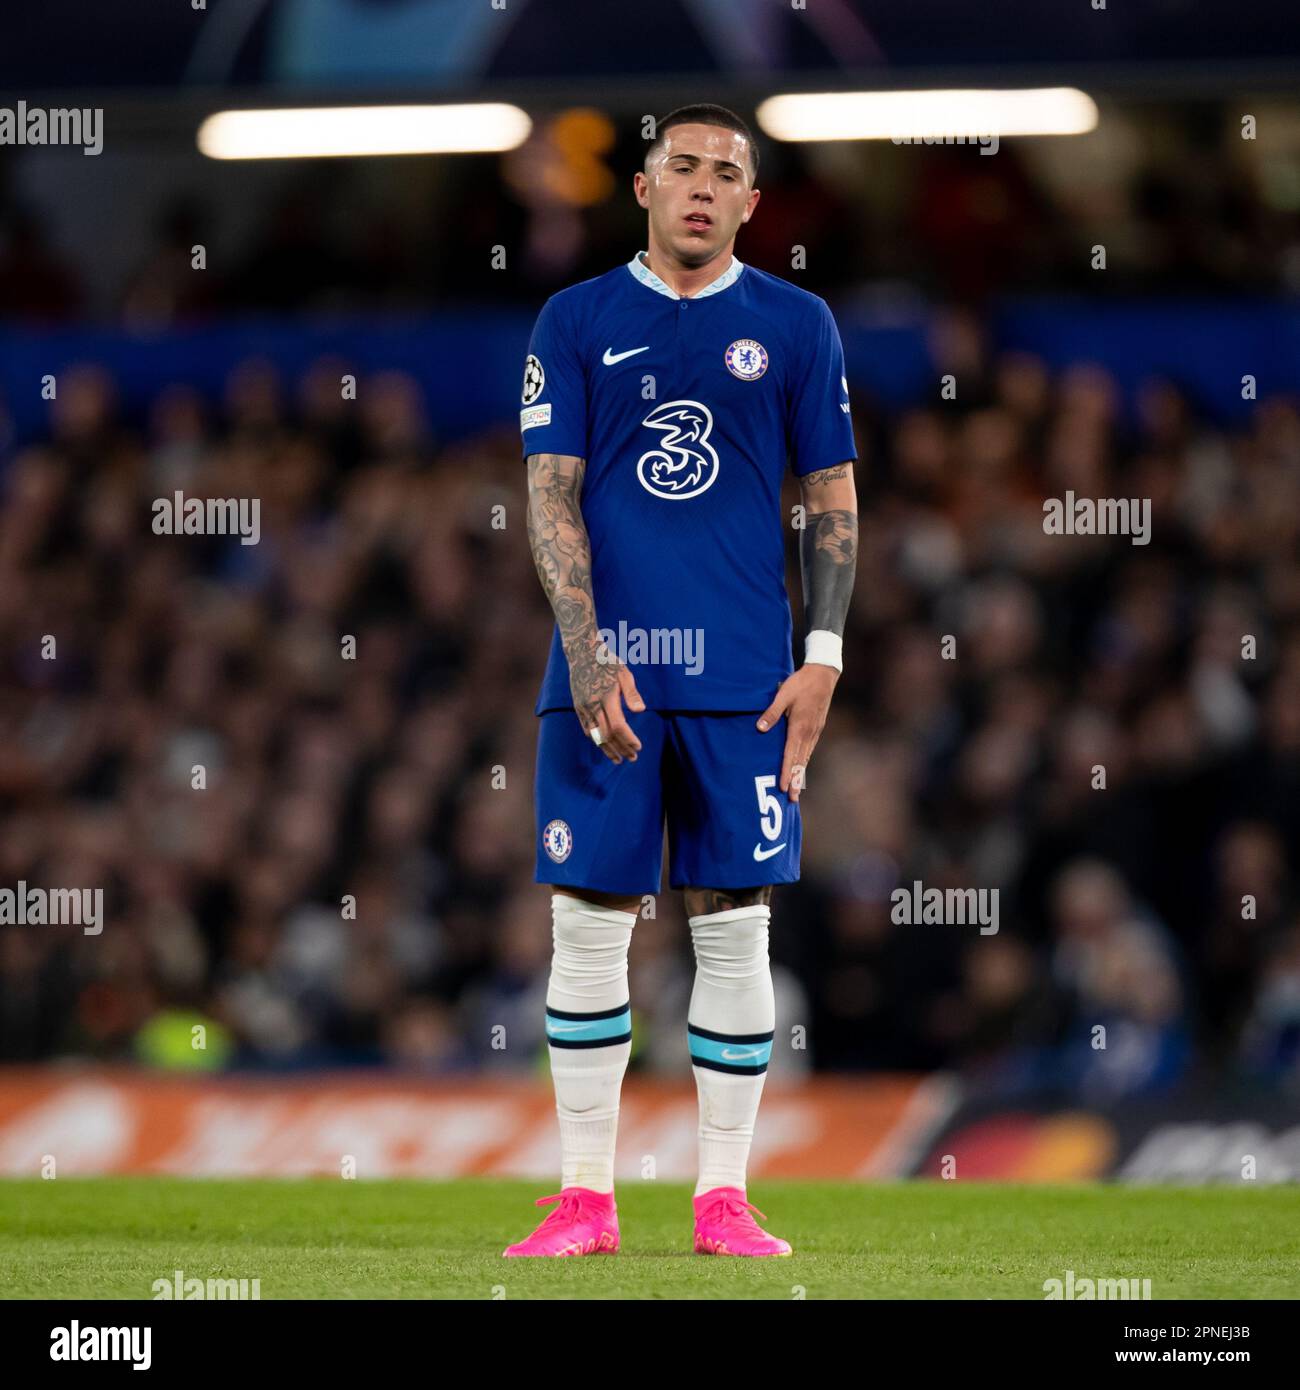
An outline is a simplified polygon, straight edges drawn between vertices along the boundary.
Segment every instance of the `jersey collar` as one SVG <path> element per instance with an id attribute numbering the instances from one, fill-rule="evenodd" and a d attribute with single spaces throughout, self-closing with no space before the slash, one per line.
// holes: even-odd
<path id="1" fill-rule="evenodd" d="M 651 289 L 671 299 L 678 299 L 682 297 L 645 265 L 641 258 L 646 252 L 638 252 L 628 264 L 628 269 L 639 282 Z M 739 278 L 744 266 L 733 254 L 729 267 L 713 282 L 689 298 L 698 299 L 715 294 L 727 288 Z"/>

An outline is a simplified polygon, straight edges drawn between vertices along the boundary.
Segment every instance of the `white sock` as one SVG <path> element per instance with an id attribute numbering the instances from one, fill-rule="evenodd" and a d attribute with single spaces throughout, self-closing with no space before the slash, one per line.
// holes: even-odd
<path id="1" fill-rule="evenodd" d="M 775 1004 L 768 954 L 769 906 L 755 905 L 689 918 L 697 969 L 688 1015 L 688 1037 L 699 1101 L 699 1173 L 695 1196 L 720 1186 L 746 1188 L 746 1168 L 774 1034 Z"/>
<path id="2" fill-rule="evenodd" d="M 554 952 L 546 1000 L 546 1030 L 561 1138 L 562 1188 L 578 1185 L 601 1192 L 613 1191 L 613 1171 L 620 1091 L 631 1050 L 627 961 L 635 914 L 608 909 L 566 894 L 552 895 Z"/>

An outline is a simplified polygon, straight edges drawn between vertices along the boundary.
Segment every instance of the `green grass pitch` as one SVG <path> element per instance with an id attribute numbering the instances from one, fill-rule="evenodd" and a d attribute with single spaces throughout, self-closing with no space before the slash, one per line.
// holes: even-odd
<path id="1" fill-rule="evenodd" d="M 523 1236 L 545 1215 L 532 1201 L 549 1189 L 536 1183 L 478 1179 L 450 1181 L 212 1180 L 117 1178 L 0 1181 L 0 1298 L 151 1298 L 153 1281 L 174 1277 L 259 1279 L 262 1299 L 453 1298 L 1040 1299 L 1049 1278 L 1150 1278 L 1153 1299 L 1300 1297 L 1300 1187 L 1224 1188 L 1022 1187 L 936 1182 L 885 1184 L 758 1182 L 749 1197 L 767 1213 L 767 1226 L 796 1247 L 790 1259 L 736 1259 L 692 1255 L 690 1191 L 687 1185 L 624 1181 L 617 1189 L 623 1249 L 616 1256 L 504 1260 L 500 1251 Z"/>

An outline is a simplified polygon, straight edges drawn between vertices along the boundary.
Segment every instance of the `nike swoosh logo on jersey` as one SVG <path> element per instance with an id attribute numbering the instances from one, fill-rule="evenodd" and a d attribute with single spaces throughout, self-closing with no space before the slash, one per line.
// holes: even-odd
<path id="1" fill-rule="evenodd" d="M 755 1057 L 760 1055 L 761 1049 L 754 1049 L 736 1052 L 726 1048 L 724 1048 L 721 1053 L 722 1060 L 743 1060 Z"/>
<path id="2" fill-rule="evenodd" d="M 602 359 L 605 365 L 613 365 L 629 357 L 648 350 L 649 345 L 615 354 L 609 348 L 605 349 Z"/>
<path id="3" fill-rule="evenodd" d="M 760 862 L 771 857 L 785 847 L 786 841 L 770 849 L 764 850 L 760 846 L 756 846 L 753 853 L 754 860 Z"/>

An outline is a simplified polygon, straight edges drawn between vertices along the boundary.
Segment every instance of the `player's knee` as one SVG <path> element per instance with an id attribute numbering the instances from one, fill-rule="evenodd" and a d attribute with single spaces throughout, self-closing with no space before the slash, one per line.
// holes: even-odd
<path id="1" fill-rule="evenodd" d="M 607 958 L 612 961 L 620 956 L 625 960 L 636 918 L 635 914 L 566 894 L 554 894 L 552 898 L 553 940 L 557 952 L 585 954 L 595 965 Z"/>
<path id="2" fill-rule="evenodd" d="M 559 896 L 569 897 L 586 904 L 610 910 L 638 915 L 642 904 L 642 898 L 635 896 L 629 896 L 579 888 L 554 886 L 552 890 L 552 903 Z"/>
<path id="3" fill-rule="evenodd" d="M 702 979 L 724 989 L 746 988 L 769 975 L 769 930 L 770 910 L 765 904 L 753 904 L 717 913 L 692 918 L 689 923 L 693 951 L 698 972 Z"/>
<path id="4" fill-rule="evenodd" d="M 704 905 L 711 910 L 690 914 L 688 920 L 697 963 L 711 960 L 721 965 L 729 962 L 736 966 L 753 966 L 767 961 L 770 908 L 760 895 L 768 889 L 727 893 L 723 903 L 717 903 L 718 894 L 711 895 L 715 901 Z"/>
<path id="5" fill-rule="evenodd" d="M 634 915 L 565 894 L 554 894 L 552 898 L 552 985 L 557 982 L 571 993 L 581 995 L 593 988 L 620 986 L 625 994 L 627 965 L 633 925 L 636 919 Z"/>

